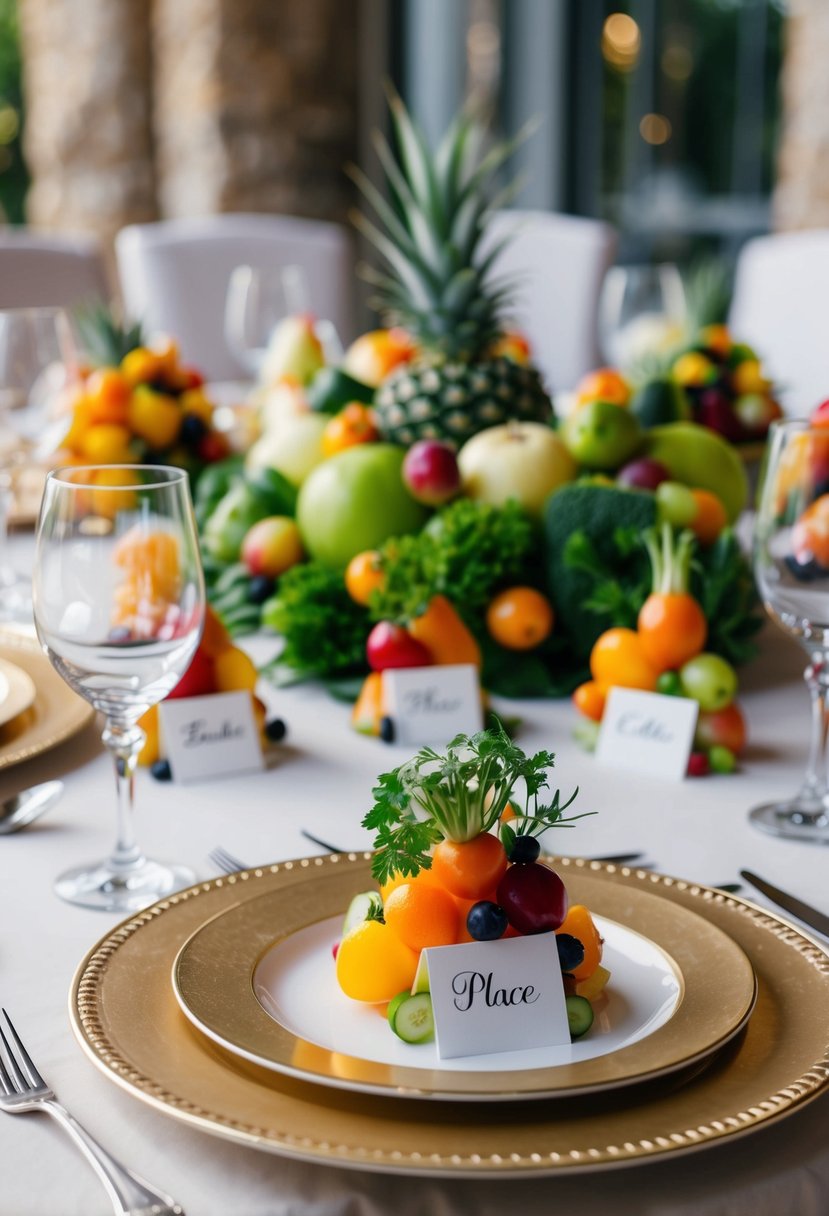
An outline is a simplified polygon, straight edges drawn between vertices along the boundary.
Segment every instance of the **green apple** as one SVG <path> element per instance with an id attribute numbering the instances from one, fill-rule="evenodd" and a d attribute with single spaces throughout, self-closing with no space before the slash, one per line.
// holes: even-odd
<path id="1" fill-rule="evenodd" d="M 424 524 L 429 512 L 411 497 L 402 479 L 402 468 L 405 452 L 403 448 L 387 443 L 366 443 L 349 448 L 333 456 L 314 469 L 302 485 L 297 504 L 297 521 L 306 548 L 311 556 L 335 568 L 344 568 L 356 553 L 379 547 L 389 537 L 415 532 Z"/>
<path id="2" fill-rule="evenodd" d="M 481 430 L 464 444 L 458 455 L 463 491 L 469 497 L 499 507 L 513 498 L 531 515 L 539 516 L 548 495 L 565 483 L 574 480 L 578 470 L 575 462 L 559 436 L 546 425 L 532 422 L 514 422 Z"/>
<path id="3" fill-rule="evenodd" d="M 642 441 L 642 434 L 638 420 L 629 408 L 605 401 L 598 400 L 581 404 L 566 418 L 561 432 L 563 441 L 572 456 L 579 464 L 591 469 L 614 470 L 622 466 L 638 451 Z"/>
<path id="4" fill-rule="evenodd" d="M 313 469 L 324 460 L 322 438 L 328 419 L 324 415 L 309 412 L 282 418 L 277 424 L 266 431 L 251 447 L 246 458 L 245 465 L 247 471 L 253 473 L 269 467 L 276 469 L 296 486 L 301 485 Z"/>

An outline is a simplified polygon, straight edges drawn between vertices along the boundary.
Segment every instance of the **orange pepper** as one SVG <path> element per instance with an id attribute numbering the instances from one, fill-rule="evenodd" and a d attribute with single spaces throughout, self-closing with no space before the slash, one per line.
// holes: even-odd
<path id="1" fill-rule="evenodd" d="M 425 612 L 408 623 L 408 633 L 426 647 L 437 665 L 454 664 L 472 664 L 480 670 L 482 663 L 481 650 L 476 640 L 446 596 L 438 595 L 432 598 Z"/>

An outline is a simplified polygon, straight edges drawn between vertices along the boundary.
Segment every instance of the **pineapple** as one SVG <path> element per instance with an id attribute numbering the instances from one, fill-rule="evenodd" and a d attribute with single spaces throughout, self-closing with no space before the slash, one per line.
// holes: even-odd
<path id="1" fill-rule="evenodd" d="M 143 345 L 142 327 L 140 323 L 130 325 L 119 320 L 113 309 L 105 304 L 96 302 L 77 308 L 74 317 L 82 347 L 94 366 L 117 367 L 129 352 Z"/>
<path id="2" fill-rule="evenodd" d="M 377 304 L 387 323 L 404 327 L 418 343 L 418 357 L 390 374 L 376 391 L 374 406 L 380 430 L 386 439 L 407 446 L 419 439 L 440 439 L 458 446 L 478 431 L 513 420 L 550 422 L 554 411 L 537 370 L 496 352 L 505 332 L 500 315 L 508 294 L 503 284 L 491 279 L 492 266 L 503 247 L 503 241 L 483 256 L 480 249 L 487 216 L 494 204 L 489 187 L 494 175 L 513 150 L 515 141 L 498 145 L 482 155 L 483 130 L 464 112 L 457 117 L 432 155 L 398 96 L 390 100 L 399 161 L 381 136 L 376 142 L 392 201 L 388 202 L 360 171 L 353 173 L 359 187 L 374 210 L 381 227 L 360 214 L 354 220 L 382 256 L 387 271 L 371 276 L 378 290 Z"/>

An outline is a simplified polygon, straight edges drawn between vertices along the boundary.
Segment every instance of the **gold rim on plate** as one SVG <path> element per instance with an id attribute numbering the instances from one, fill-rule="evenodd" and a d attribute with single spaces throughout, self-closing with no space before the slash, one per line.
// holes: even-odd
<path id="1" fill-rule="evenodd" d="M 816 943 L 776 916 L 735 896 L 647 871 L 574 859 L 560 860 L 569 885 L 583 874 L 631 893 L 646 891 L 695 911 L 732 937 L 748 956 L 758 979 L 758 1001 L 746 1028 L 700 1075 L 679 1086 L 662 1081 L 612 1093 L 571 1099 L 499 1104 L 423 1102 L 336 1091 L 267 1071 L 229 1056 L 191 1026 L 175 1000 L 170 981 L 171 966 L 183 943 L 211 916 L 270 889 L 302 888 L 330 868 L 364 864 L 364 856 L 351 854 L 291 861 L 200 884 L 163 900 L 119 925 L 90 951 L 79 967 L 69 996 L 74 1033 L 89 1057 L 108 1078 L 161 1113 L 240 1144 L 315 1163 L 369 1170 L 447 1177 L 468 1175 L 521 1176 L 585 1172 L 693 1151 L 748 1133 L 788 1115 L 829 1088 L 829 958 Z"/>
<path id="2" fill-rule="evenodd" d="M 18 665 L 0 657 L 0 682 L 2 686 L 2 695 L 0 699 L 0 726 L 4 725 L 29 708 L 35 700 L 36 688 L 31 676 Z"/>
<path id="3" fill-rule="evenodd" d="M 173 970 L 173 987 L 186 1015 L 226 1050 L 300 1079 L 340 1088 L 428 1099 L 522 1100 L 601 1092 L 686 1069 L 711 1057 L 743 1027 L 754 1005 L 757 981 L 745 953 L 720 929 L 684 906 L 668 903 L 648 891 L 613 888 L 594 875 L 580 873 L 568 886 L 572 898 L 656 946 L 685 990 L 671 1017 L 647 1036 L 611 1052 L 550 1067 L 516 1067 L 511 1071 L 463 1071 L 385 1063 L 330 1050 L 296 1035 L 268 1013 L 254 994 L 254 974 L 260 961 L 276 943 L 328 918 L 341 918 L 353 895 L 374 885 L 367 860 L 322 871 L 313 883 L 280 887 L 224 911 L 199 928 L 180 949 Z M 377 1032 L 392 1035 L 383 1022 Z"/>
<path id="4" fill-rule="evenodd" d="M 95 711 L 88 703 L 71 690 L 54 669 L 35 639 L 7 631 L 0 631 L 0 658 L 20 668 L 33 682 L 36 690 L 34 699 L 28 708 L 0 727 L 0 770 L 32 758 L 58 745 L 78 732 L 92 720 Z"/>

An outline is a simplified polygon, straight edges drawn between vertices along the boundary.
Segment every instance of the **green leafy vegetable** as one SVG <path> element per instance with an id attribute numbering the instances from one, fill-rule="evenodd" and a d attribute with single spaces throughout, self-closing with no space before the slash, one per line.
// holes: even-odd
<path id="1" fill-rule="evenodd" d="M 444 754 L 424 746 L 411 760 L 391 772 L 381 775 L 373 791 L 374 805 L 363 820 L 363 826 L 376 832 L 372 872 L 382 884 L 394 874 L 412 875 L 431 866 L 430 848 L 442 839 L 464 842 L 492 829 L 508 805 L 524 808 L 510 828 L 511 833 L 537 835 L 552 826 L 569 826 L 584 815 L 564 816 L 577 794 L 577 789 L 563 804 L 558 789 L 547 804 L 539 803 L 539 794 L 549 786 L 547 771 L 554 763 L 554 754 L 543 750 L 529 757 L 513 742 L 500 723 L 494 728 L 468 736 L 459 734 L 448 745 Z M 515 789 L 523 786 L 523 798 Z"/>
<path id="2" fill-rule="evenodd" d="M 280 578 L 277 594 L 264 604 L 262 617 L 264 626 L 282 635 L 285 643 L 277 663 L 265 673 L 285 684 L 286 673 L 293 682 L 301 679 L 333 677 L 366 670 L 365 645 L 370 623 L 367 611 L 352 600 L 346 590 L 342 575 L 319 562 L 312 561 L 292 567 Z"/>
<path id="3" fill-rule="evenodd" d="M 758 652 L 755 638 L 764 621 L 752 573 L 732 529 L 725 529 L 711 547 L 699 551 L 692 567 L 691 591 L 702 607 L 708 622 L 708 638 L 706 649 L 720 655 L 733 664 L 744 664 Z"/>
<path id="4" fill-rule="evenodd" d="M 385 586 L 373 594 L 370 607 L 373 620 L 387 619 L 402 624 L 423 613 L 433 597 L 439 593 L 448 597 L 470 627 L 480 629 L 482 614 L 497 587 L 519 580 L 525 582 L 532 576 L 531 559 L 535 542 L 532 525 L 518 504 L 511 502 L 500 508 L 467 499 L 459 499 L 434 516 L 419 534 L 391 539 L 381 550 L 380 566 L 386 578 Z"/>

